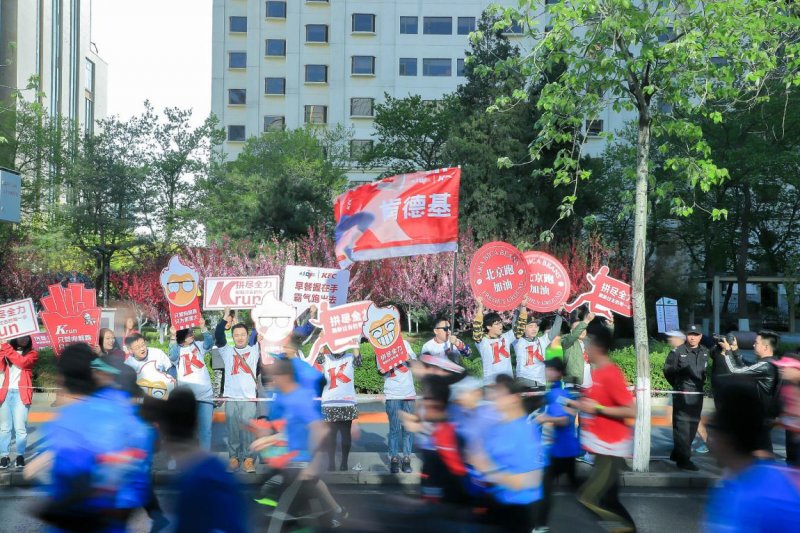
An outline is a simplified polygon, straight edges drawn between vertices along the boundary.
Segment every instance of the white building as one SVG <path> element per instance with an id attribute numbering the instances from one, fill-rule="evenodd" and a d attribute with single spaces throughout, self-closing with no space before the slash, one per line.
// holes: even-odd
<path id="1" fill-rule="evenodd" d="M 382 101 L 384 93 L 400 98 L 416 93 L 426 100 L 435 100 L 464 83 L 463 68 L 469 34 L 491 0 L 292 0 L 284 1 L 213 0 L 212 112 L 218 116 L 228 135 L 222 149 L 229 160 L 236 157 L 247 138 L 271 129 L 296 128 L 308 123 L 335 125 L 342 124 L 355 130 L 350 152 L 356 152 L 373 142 L 374 103 Z M 614 129 L 622 125 L 622 121 L 609 110 L 594 126 Z M 605 143 L 595 135 L 587 147 L 587 154 L 599 154 Z M 356 171 L 349 175 L 354 182 L 371 181 L 378 174 Z M 511 33 L 510 39 L 523 39 Z"/>
<path id="2" fill-rule="evenodd" d="M 0 0 L 0 49 L 2 53 L 0 64 L 0 100 L 6 100 L 13 90 L 19 89 L 27 100 L 38 100 L 52 116 L 60 115 L 78 122 L 84 131 L 91 131 L 96 120 L 105 117 L 107 106 L 107 65 L 97 54 L 91 39 L 91 0 Z M 24 90 L 33 77 L 38 78 L 40 94 L 33 90 Z"/>

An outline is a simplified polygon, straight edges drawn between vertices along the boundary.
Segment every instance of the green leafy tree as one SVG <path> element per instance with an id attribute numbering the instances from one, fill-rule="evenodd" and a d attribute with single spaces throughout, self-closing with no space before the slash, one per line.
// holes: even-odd
<path id="1" fill-rule="evenodd" d="M 538 159 L 543 150 L 566 143 L 553 162 L 554 184 L 571 188 L 561 205 L 561 216 L 573 214 L 579 184 L 590 177 L 590 172 L 581 166 L 582 149 L 586 141 L 586 121 L 597 120 L 605 109 L 629 113 L 637 124 L 632 273 L 635 342 L 637 357 L 637 421 L 635 435 L 634 470 L 643 471 L 649 469 L 650 441 L 650 368 L 644 283 L 645 273 L 649 189 L 659 187 L 651 171 L 651 139 L 670 137 L 681 150 L 664 164 L 687 181 L 689 196 L 675 195 L 671 201 L 676 214 L 687 215 L 701 208 L 705 193 L 727 180 L 729 173 L 715 164 L 697 117 L 702 116 L 721 123 L 733 103 L 754 102 L 766 96 L 767 80 L 778 75 L 790 83 L 800 83 L 788 75 L 797 65 L 781 65 L 781 58 L 797 61 L 796 44 L 789 39 L 795 30 L 790 2 L 769 0 L 682 0 L 634 2 L 630 0 L 571 0 L 553 4 L 540 0 L 521 0 L 518 8 L 494 8 L 505 17 L 500 24 L 507 27 L 518 21 L 535 44 L 531 52 L 498 67 L 520 69 L 530 81 L 563 68 L 542 90 L 536 106 L 543 112 L 537 124 L 540 131 L 531 148 L 531 156 Z M 498 99 L 496 106 L 505 107 L 527 99 L 524 85 Z M 710 208 L 707 215 L 715 220 L 726 216 L 723 208 Z"/>

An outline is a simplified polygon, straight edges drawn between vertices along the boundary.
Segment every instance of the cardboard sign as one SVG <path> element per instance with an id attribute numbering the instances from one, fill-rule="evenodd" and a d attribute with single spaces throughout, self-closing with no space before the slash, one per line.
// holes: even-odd
<path id="1" fill-rule="evenodd" d="M 159 370 L 156 366 L 156 361 L 148 361 L 138 370 L 136 383 L 146 395 L 158 399 L 167 399 L 169 395 L 177 385 L 176 380 L 171 376 Z"/>
<path id="2" fill-rule="evenodd" d="M 482 246 L 475 254 L 472 259 L 469 272 L 472 291 L 476 298 L 481 297 L 486 308 L 498 311 L 510 311 L 519 306 L 530 289 L 530 280 L 527 263 L 522 253 L 512 245 L 503 242 L 495 241 Z"/>
<path id="3" fill-rule="evenodd" d="M 272 360 L 270 353 L 282 353 L 285 345 L 294 330 L 294 324 L 297 317 L 296 309 L 292 306 L 277 299 L 274 295 L 270 294 L 265 297 L 260 305 L 251 310 L 251 315 L 255 328 L 261 337 L 260 344 L 262 360 L 262 364 L 271 364 Z"/>
<path id="4" fill-rule="evenodd" d="M 587 279 L 591 285 L 591 290 L 578 296 L 575 301 L 566 305 L 565 309 L 569 312 L 585 304 L 589 304 L 589 310 L 600 316 L 612 319 L 612 312 L 628 317 L 632 317 L 631 286 L 624 282 L 608 275 L 610 269 L 603 265 L 595 275 L 587 274 Z"/>
<path id="5" fill-rule="evenodd" d="M 396 307 L 390 306 L 383 308 L 371 304 L 368 309 L 366 318 L 362 330 L 363 334 L 374 348 L 378 369 L 383 373 L 387 372 L 408 360 L 409 356 L 402 338 L 401 329 L 400 314 Z"/>
<path id="6" fill-rule="evenodd" d="M 656 316 L 659 333 L 665 333 L 668 331 L 673 331 L 680 330 L 679 321 L 678 302 L 673 299 L 664 297 L 656 301 Z"/>
<path id="7" fill-rule="evenodd" d="M 52 348 L 52 344 L 49 335 L 46 333 L 36 333 L 31 335 L 31 338 L 34 350 L 39 351 L 44 348 Z M 99 337 L 99 331 L 98 334 Z"/>
<path id="8" fill-rule="evenodd" d="M 557 259 L 546 253 L 537 251 L 528 251 L 523 254 L 527 263 L 530 276 L 530 288 L 528 293 L 526 306 L 533 311 L 540 312 L 546 312 L 558 310 L 567 302 L 571 289 L 571 282 L 565 268 Z"/>
<path id="9" fill-rule="evenodd" d="M 393 176 L 354 188 L 339 196 L 334 200 L 335 236 L 335 254 L 340 266 L 346 268 L 355 261 L 359 261 L 454 251 L 458 250 L 458 211 L 460 174 L 460 168 L 446 168 L 438 170 Z"/>
<path id="10" fill-rule="evenodd" d="M 322 302 L 328 302 L 331 307 L 344 304 L 347 300 L 350 271 L 337 269 L 287 265 L 285 269 L 283 288 L 283 301 L 297 308 L 298 314 L 302 314 L 311 304 L 315 304 L 319 307 Z"/>
<path id="11" fill-rule="evenodd" d="M 322 330 L 313 345 L 310 354 L 310 360 L 315 361 L 322 348 L 326 347 L 333 353 L 341 353 L 347 350 L 359 347 L 362 334 L 362 328 L 367 316 L 367 311 L 373 303 L 369 301 L 362 301 L 345 304 L 335 307 L 330 307 L 327 301 L 320 303 L 318 318 L 311 320 L 312 325 Z"/>
<path id="12" fill-rule="evenodd" d="M 0 305 L 0 341 L 5 341 L 24 336 L 39 333 L 39 327 L 37 318 L 32 299 L 26 299 L 2 305 Z"/>
<path id="13" fill-rule="evenodd" d="M 199 274 L 193 269 L 183 264 L 180 257 L 176 255 L 171 258 L 167 267 L 162 270 L 160 280 L 165 296 L 168 301 L 172 325 L 177 330 L 186 329 L 199 325 L 202 317 L 198 298 L 199 286 Z"/>
<path id="14" fill-rule="evenodd" d="M 203 304 L 203 309 L 207 310 L 242 309 L 252 309 L 259 305 L 267 295 L 272 294 L 277 298 L 279 294 L 280 276 L 261 276 L 259 277 L 212 277 L 204 279 Z"/>
<path id="15" fill-rule="evenodd" d="M 39 314 L 49 335 L 51 344 L 58 357 L 66 346 L 78 342 L 86 343 L 92 346 L 97 346 L 101 315 L 101 310 L 96 304 L 96 291 L 92 289 L 86 289 L 84 285 L 79 283 L 70 283 L 66 289 L 59 284 L 48 286 L 49 295 L 41 299 L 41 303 L 44 310 Z"/>

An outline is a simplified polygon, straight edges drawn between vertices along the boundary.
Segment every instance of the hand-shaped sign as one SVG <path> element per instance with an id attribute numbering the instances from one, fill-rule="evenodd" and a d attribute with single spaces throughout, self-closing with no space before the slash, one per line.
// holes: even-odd
<path id="1" fill-rule="evenodd" d="M 41 303 L 44 310 L 40 312 L 40 316 L 50 337 L 51 343 L 58 357 L 67 345 L 82 341 L 92 346 L 97 346 L 100 326 L 101 309 L 96 305 L 96 291 L 92 289 L 86 289 L 84 285 L 79 283 L 70 283 L 66 289 L 59 284 L 48 286 L 49 295 L 41 299 Z"/>
<path id="2" fill-rule="evenodd" d="M 571 303 L 565 305 L 565 309 L 569 312 L 587 303 L 591 312 L 609 319 L 613 319 L 612 312 L 628 317 L 632 317 L 631 286 L 624 282 L 608 275 L 610 269 L 603 265 L 595 275 L 587 273 L 586 277 L 591 285 L 590 291 L 581 294 Z"/>
<path id="3" fill-rule="evenodd" d="M 367 311 L 373 303 L 369 301 L 362 301 L 345 304 L 330 308 L 327 301 L 323 301 L 320 306 L 318 319 L 311 319 L 311 323 L 322 330 L 317 339 L 314 343 L 310 355 L 310 360 L 315 361 L 321 349 L 326 346 L 332 353 L 341 353 L 349 349 L 359 348 L 362 332 L 362 327 L 367 317 Z"/>

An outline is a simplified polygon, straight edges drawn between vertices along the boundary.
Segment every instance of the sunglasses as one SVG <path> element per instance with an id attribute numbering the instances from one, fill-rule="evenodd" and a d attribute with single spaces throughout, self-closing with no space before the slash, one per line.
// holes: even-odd
<path id="1" fill-rule="evenodd" d="M 171 282 L 167 283 L 167 287 L 170 292 L 177 292 L 182 287 L 185 292 L 189 292 L 193 290 L 196 284 L 192 281 L 184 281 L 182 282 Z"/>

